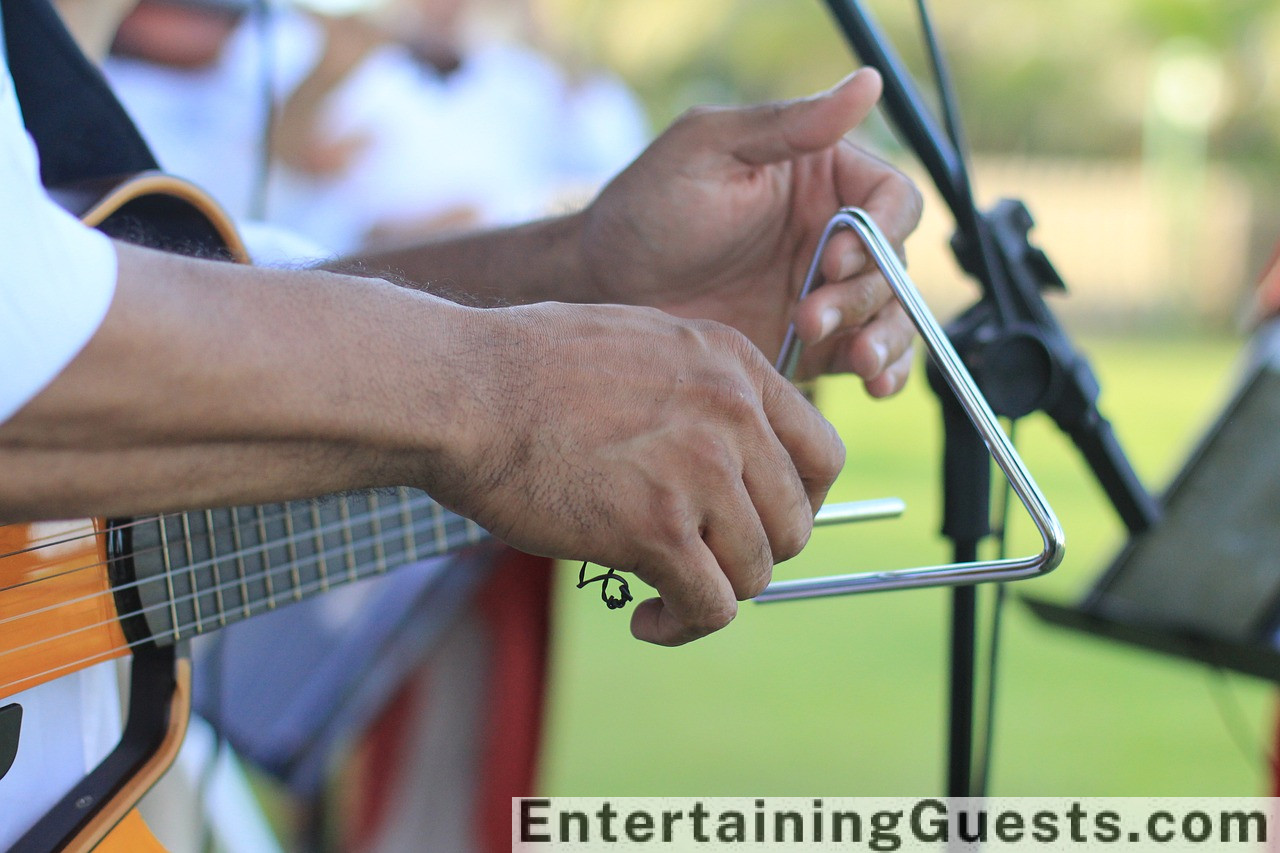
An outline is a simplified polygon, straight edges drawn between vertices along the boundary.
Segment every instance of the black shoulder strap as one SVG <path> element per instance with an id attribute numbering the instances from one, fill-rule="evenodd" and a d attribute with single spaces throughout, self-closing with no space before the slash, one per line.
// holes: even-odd
<path id="1" fill-rule="evenodd" d="M 9 66 L 27 129 L 34 139 L 40 156 L 42 182 L 48 187 L 65 186 L 158 168 L 155 158 L 96 67 L 81 53 L 48 0 L 0 0 Z"/>
<path id="2" fill-rule="evenodd" d="M 98 69 L 80 51 L 48 0 L 0 0 L 8 63 L 27 130 L 34 140 L 40 157 L 41 181 L 59 203 L 81 217 L 92 203 L 130 177 L 158 169 L 156 159 Z M 162 190 L 131 194 L 96 226 L 112 237 L 164 250 L 205 257 L 229 257 L 223 232 L 211 222 L 205 211 L 173 193 Z"/>

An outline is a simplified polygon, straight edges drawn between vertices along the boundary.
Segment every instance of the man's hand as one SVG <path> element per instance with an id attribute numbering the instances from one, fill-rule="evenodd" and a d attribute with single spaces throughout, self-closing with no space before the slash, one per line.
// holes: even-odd
<path id="1" fill-rule="evenodd" d="M 843 463 L 843 448 L 833 429 L 739 332 L 716 322 L 682 320 L 649 308 L 546 304 L 475 312 L 465 353 L 474 370 L 461 451 L 448 451 L 430 476 L 430 492 L 521 550 L 631 571 L 656 588 L 662 598 L 641 603 L 632 616 L 632 631 L 638 638 L 665 645 L 681 644 L 721 628 L 736 614 L 736 601 L 756 596 L 769 581 L 773 565 L 794 556 L 807 543 L 815 513 Z"/>
<path id="2" fill-rule="evenodd" d="M 807 99 L 747 108 L 701 108 L 684 115 L 607 187 L 585 212 L 582 236 L 588 272 L 605 301 L 653 305 L 680 316 L 716 319 L 742 331 L 771 359 L 777 354 L 789 319 L 809 348 L 801 364 L 801 373 L 853 372 L 863 377 L 871 394 L 882 397 L 901 389 L 910 370 L 911 325 L 853 233 L 840 233 L 830 243 L 820 266 L 825 283 L 797 306 L 795 302 L 824 225 L 840 206 L 860 206 L 868 211 L 899 250 L 921 215 L 920 195 L 898 171 L 842 139 L 872 109 L 880 93 L 880 77 L 866 68 L 826 93 Z"/>

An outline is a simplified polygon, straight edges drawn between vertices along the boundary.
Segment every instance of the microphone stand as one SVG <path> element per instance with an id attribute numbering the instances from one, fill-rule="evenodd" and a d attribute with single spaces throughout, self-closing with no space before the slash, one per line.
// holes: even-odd
<path id="1" fill-rule="evenodd" d="M 884 81 L 883 105 L 896 130 L 922 163 L 952 214 L 957 227 L 950 244 L 962 269 L 980 285 L 980 298 L 945 328 L 953 344 L 996 414 L 1013 420 L 1043 410 L 1078 448 L 1101 488 L 1132 535 L 1156 523 L 1160 507 L 1142 485 L 1097 404 L 1100 386 L 1086 359 L 1077 351 L 1043 299 L 1044 291 L 1065 291 L 1065 284 L 1044 252 L 1028 240 L 1033 218 L 1022 201 L 1002 200 L 989 210 L 980 212 L 974 201 L 959 126 L 946 81 L 946 70 L 921 7 L 947 121 L 947 134 L 941 130 L 894 49 L 859 0 L 825 0 L 836 22 L 862 63 L 877 68 Z M 944 430 L 942 534 L 952 542 L 956 562 L 976 559 L 980 543 L 990 535 L 990 460 L 986 448 L 950 392 L 931 369 L 930 384 L 940 399 Z M 975 586 L 954 588 L 952 603 L 947 796 L 964 798 L 986 796 L 973 779 L 973 736 L 977 595 Z"/>

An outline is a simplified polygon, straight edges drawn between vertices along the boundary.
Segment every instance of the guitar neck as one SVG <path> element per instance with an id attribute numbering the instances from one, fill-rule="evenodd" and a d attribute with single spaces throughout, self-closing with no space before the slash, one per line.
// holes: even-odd
<path id="1" fill-rule="evenodd" d="M 113 523 L 112 547 L 132 556 L 132 579 L 113 578 L 125 631 L 131 640 L 150 639 L 159 644 L 173 643 L 325 592 L 331 588 L 483 541 L 488 535 L 473 522 L 445 510 L 424 493 L 412 489 L 340 495 L 325 499 L 189 512 Z"/>

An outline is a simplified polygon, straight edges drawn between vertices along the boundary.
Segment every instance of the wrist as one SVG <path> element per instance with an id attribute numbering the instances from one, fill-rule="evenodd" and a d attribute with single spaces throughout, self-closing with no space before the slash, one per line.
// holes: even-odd
<path id="1" fill-rule="evenodd" d="M 583 210 L 522 226 L 521 242 L 525 244 L 513 254 L 527 265 L 513 272 L 518 278 L 515 284 L 524 303 L 556 301 L 560 302 L 586 304 L 600 302 L 602 291 L 587 262 L 585 224 L 588 213 Z"/>
<path id="2" fill-rule="evenodd" d="M 426 488 L 449 459 L 469 458 L 474 451 L 474 431 L 480 407 L 473 377 L 483 350 L 484 311 L 417 291 L 386 284 L 390 298 L 371 318 L 370 328 L 375 330 L 367 342 L 366 357 L 372 374 L 362 383 L 368 391 L 346 402 L 343 429 L 347 442 L 366 458 L 373 485 L 418 485 Z"/>

